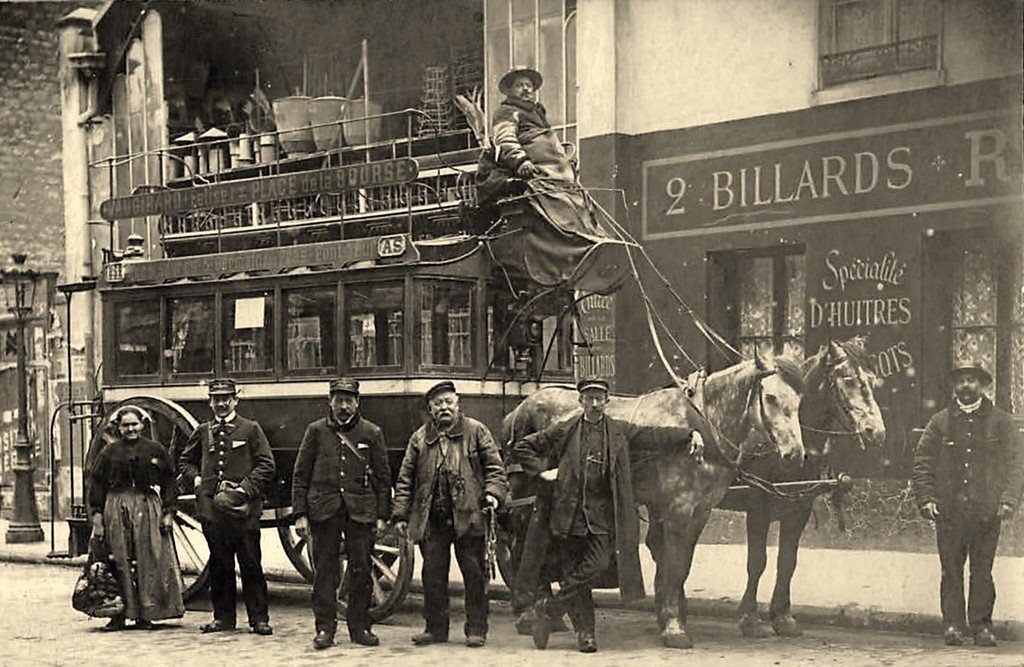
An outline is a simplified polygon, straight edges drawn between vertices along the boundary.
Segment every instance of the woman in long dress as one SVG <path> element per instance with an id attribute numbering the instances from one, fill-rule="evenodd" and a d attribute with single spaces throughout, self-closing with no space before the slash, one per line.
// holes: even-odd
<path id="1" fill-rule="evenodd" d="M 154 621 L 183 617 L 184 613 L 180 569 L 171 537 L 176 499 L 174 465 L 168 452 L 162 445 L 141 435 L 149 416 L 142 409 L 130 405 L 119 408 L 112 417 L 120 437 L 106 445 L 98 455 L 90 471 L 91 485 L 89 497 L 94 535 L 106 539 L 124 592 L 125 612 L 109 621 L 104 630 L 124 629 L 127 620 L 134 620 L 136 627 L 151 628 Z"/>

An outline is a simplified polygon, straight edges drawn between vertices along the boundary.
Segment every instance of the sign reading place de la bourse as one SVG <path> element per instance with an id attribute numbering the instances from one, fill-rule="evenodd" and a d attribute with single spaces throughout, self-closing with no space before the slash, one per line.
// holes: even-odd
<path id="1" fill-rule="evenodd" d="M 419 166 L 414 158 L 403 158 L 393 160 L 347 165 L 310 171 L 225 182 L 185 188 L 164 190 L 111 199 L 103 202 L 100 207 L 102 218 L 111 221 L 128 218 L 167 214 L 269 201 L 388 185 L 397 185 L 410 182 L 418 176 Z"/>

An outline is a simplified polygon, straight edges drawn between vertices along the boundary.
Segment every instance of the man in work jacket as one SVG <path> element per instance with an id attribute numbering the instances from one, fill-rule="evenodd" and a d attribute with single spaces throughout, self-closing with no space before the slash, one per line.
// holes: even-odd
<path id="1" fill-rule="evenodd" d="M 639 520 L 634 497 L 624 424 L 605 416 L 609 386 L 603 379 L 582 379 L 577 386 L 584 412 L 517 441 L 513 448 L 513 459 L 522 465 L 526 472 L 554 485 L 549 522 L 550 530 L 555 540 L 551 547 L 561 564 L 560 588 L 558 594 L 537 601 L 533 637 L 536 648 L 546 648 L 553 621 L 568 611 L 576 631 L 579 651 L 587 653 L 596 652 L 594 603 L 591 590 L 615 561 L 621 597 L 626 602 L 644 597 L 644 589 L 639 560 Z"/>
<path id="2" fill-rule="evenodd" d="M 298 536 L 312 535 L 314 578 L 311 600 L 316 626 L 315 649 L 323 649 L 333 645 L 337 622 L 337 591 L 341 582 L 340 545 L 344 537 L 349 581 L 346 619 L 351 642 L 367 646 L 379 646 L 379 639 L 371 630 L 371 620 L 368 613 L 372 594 L 371 557 L 376 530 L 381 531 L 390 515 L 391 479 L 384 436 L 380 428 L 359 413 L 359 384 L 355 379 L 339 378 L 329 384 L 329 415 L 307 425 L 296 459 L 292 484 L 292 502 Z"/>
<path id="3" fill-rule="evenodd" d="M 198 513 L 209 548 L 210 590 L 215 620 L 199 627 L 205 633 L 234 630 L 236 622 L 236 594 L 234 562 L 237 558 L 248 619 L 252 631 L 259 635 L 270 635 L 267 583 L 262 569 L 259 522 L 264 492 L 275 477 L 275 462 L 267 439 L 259 423 L 237 415 L 238 396 L 235 382 L 229 379 L 215 379 L 208 385 L 209 401 L 215 418 L 199 425 L 191 436 L 179 462 L 180 471 L 195 482 Z"/>
<path id="4" fill-rule="evenodd" d="M 1024 484 L 1024 440 L 1011 415 L 995 407 L 981 392 L 993 379 L 983 367 L 968 364 L 955 367 L 950 376 L 954 389 L 953 402 L 931 418 L 917 446 L 912 482 L 913 492 L 922 515 L 935 523 L 941 570 L 940 594 L 945 644 L 953 646 L 962 645 L 964 629 L 973 633 L 974 643 L 980 646 L 995 646 L 992 628 L 995 588 L 991 573 L 1002 521 L 1012 516 L 1019 502 Z M 963 568 L 968 555 L 970 559 L 970 591 L 965 615 Z"/>
<path id="5" fill-rule="evenodd" d="M 422 575 L 424 594 L 425 631 L 411 638 L 415 645 L 447 642 L 449 631 L 448 573 L 453 545 L 465 586 L 466 645 L 474 649 L 485 645 L 488 628 L 488 603 L 486 595 L 485 551 L 486 507 L 493 512 L 508 494 L 508 483 L 498 448 L 485 424 L 461 413 L 454 383 L 445 380 L 430 388 L 426 394 L 430 420 L 414 432 L 410 438 L 397 481 L 392 515 L 397 530 L 419 545 L 423 558 Z"/>

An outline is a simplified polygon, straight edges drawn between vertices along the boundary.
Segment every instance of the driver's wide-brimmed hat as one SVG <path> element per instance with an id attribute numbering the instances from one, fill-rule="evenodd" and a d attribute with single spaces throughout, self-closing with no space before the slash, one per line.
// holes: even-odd
<path id="1" fill-rule="evenodd" d="M 970 362 L 965 362 L 956 365 L 950 372 L 949 376 L 951 380 L 955 380 L 959 376 L 963 374 L 974 374 L 985 387 L 991 384 L 993 379 L 991 375 L 985 368 L 978 364 Z"/>
<path id="2" fill-rule="evenodd" d="M 513 84 L 517 77 L 524 76 L 528 78 L 532 81 L 534 90 L 538 90 L 543 84 L 543 77 L 538 71 L 528 67 L 514 67 L 507 72 L 501 79 L 498 84 L 499 90 L 502 94 L 509 95 Z"/>

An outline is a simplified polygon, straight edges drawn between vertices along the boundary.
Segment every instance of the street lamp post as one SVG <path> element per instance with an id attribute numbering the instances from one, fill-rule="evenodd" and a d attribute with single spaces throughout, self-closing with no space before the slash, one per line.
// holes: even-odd
<path id="1" fill-rule="evenodd" d="M 33 311 L 37 279 L 41 274 L 24 266 L 26 258 L 25 254 L 13 254 L 14 266 L 2 272 L 3 289 L 8 310 L 14 315 L 16 327 L 17 380 L 18 402 L 17 437 L 15 444 L 15 459 L 13 467 L 15 477 L 14 510 L 5 538 L 7 543 L 27 543 L 44 541 L 44 534 L 40 524 L 34 485 L 35 464 L 32 455 L 33 447 L 29 440 L 28 423 L 26 323 Z"/>

